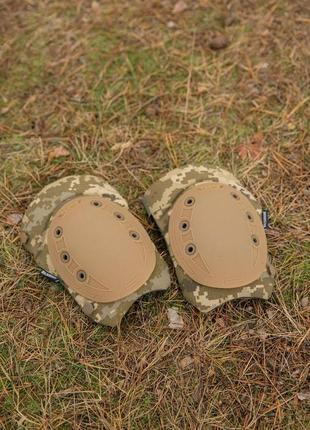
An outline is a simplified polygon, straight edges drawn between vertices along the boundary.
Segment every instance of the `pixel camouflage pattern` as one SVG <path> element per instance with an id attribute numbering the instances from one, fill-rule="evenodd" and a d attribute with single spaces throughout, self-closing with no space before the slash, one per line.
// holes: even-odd
<path id="1" fill-rule="evenodd" d="M 47 241 L 47 233 L 50 222 L 54 212 L 63 204 L 74 197 L 82 195 L 96 195 L 109 198 L 114 202 L 128 209 L 128 205 L 125 199 L 111 186 L 100 178 L 89 175 L 71 176 L 60 179 L 48 185 L 41 190 L 29 206 L 23 218 L 21 225 L 21 240 L 24 246 L 33 256 L 37 264 L 40 268 L 57 277 L 58 276 L 49 256 Z M 170 284 L 170 277 L 167 265 L 156 249 L 156 264 L 153 272 L 147 282 L 136 291 L 125 298 L 111 303 L 100 303 L 91 301 L 77 293 L 65 285 L 69 292 L 82 309 L 84 313 L 96 322 L 110 326 L 115 326 L 120 324 L 122 318 L 131 306 L 138 298 L 147 293 L 154 291 L 167 289 Z"/>
<path id="2" fill-rule="evenodd" d="M 208 168 L 204 166 L 195 166 L 189 165 L 189 166 L 172 170 L 157 181 L 147 190 L 142 199 L 144 205 L 149 215 L 153 217 L 165 238 L 172 259 L 175 267 L 177 277 L 184 296 L 192 304 L 201 311 L 205 313 L 227 301 L 238 298 L 247 297 L 254 297 L 266 299 L 270 297 L 273 290 L 274 280 L 274 269 L 268 260 L 265 270 L 257 280 L 248 285 L 242 287 L 225 289 L 214 288 L 201 285 L 190 278 L 177 263 L 174 257 L 169 241 L 168 229 L 169 223 L 169 217 L 175 201 L 187 188 L 199 183 L 209 181 L 219 182 L 232 187 L 239 191 L 247 197 L 258 213 L 261 217 L 262 210 L 258 202 L 249 191 L 245 189 L 237 179 L 229 172 L 223 169 L 217 168 Z"/>

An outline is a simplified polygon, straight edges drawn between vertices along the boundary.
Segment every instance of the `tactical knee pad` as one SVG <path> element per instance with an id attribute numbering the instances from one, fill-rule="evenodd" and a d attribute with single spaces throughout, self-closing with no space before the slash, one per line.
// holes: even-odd
<path id="1" fill-rule="evenodd" d="M 240 183 L 231 173 L 219 168 L 214 169 L 201 166 L 189 166 L 173 170 L 154 183 L 147 191 L 142 199 L 147 212 L 154 218 L 165 239 L 176 270 L 176 274 L 185 298 L 202 312 L 207 312 L 225 302 L 236 298 L 247 297 L 270 298 L 274 284 L 273 269 L 268 258 L 266 238 L 261 218 L 262 210 L 255 198 Z"/>
<path id="2" fill-rule="evenodd" d="M 111 326 L 117 325 L 134 301 L 148 292 L 167 289 L 170 284 L 170 278 L 167 265 L 159 254 L 144 228 L 137 218 L 129 212 L 126 200 L 112 187 L 104 181 L 94 176 L 71 176 L 59 180 L 43 188 L 28 208 L 22 220 L 21 239 L 26 249 L 33 254 L 35 261 L 47 277 L 61 281 L 85 313 L 96 322 Z"/>

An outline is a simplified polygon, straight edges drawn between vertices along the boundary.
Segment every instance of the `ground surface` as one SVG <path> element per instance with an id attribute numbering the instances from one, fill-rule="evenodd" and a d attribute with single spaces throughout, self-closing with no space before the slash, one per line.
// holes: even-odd
<path id="1" fill-rule="evenodd" d="M 309 243 L 307 239 L 309 212 L 309 172 L 306 167 L 309 145 L 309 32 L 309 4 L 308 0 L 236 1 L 186 1 L 186 5 L 167 1 L 34 1 L 6 0 L 0 3 L 0 298 L 0 427 L 7 429 L 300 429 L 309 428 L 309 282 Z M 270 211 L 269 249 L 278 273 L 275 292 L 270 302 L 242 300 L 225 305 L 204 316 L 183 300 L 175 281 L 169 291 L 145 297 L 130 309 L 119 330 L 95 325 L 83 315 L 68 294 L 40 277 L 31 258 L 20 247 L 17 221 L 35 194 L 46 184 L 65 175 L 89 173 L 101 176 L 127 197 L 132 209 L 148 227 L 147 219 L 138 198 L 153 181 L 172 168 L 190 163 L 224 167 L 234 172 Z M 167 308 L 176 306 L 184 320 L 184 329 L 173 330 L 168 327 Z M 168 262 L 165 244 L 152 223 L 148 230 Z M 210 40 L 219 35 L 227 37 L 223 49 L 210 49 Z"/>

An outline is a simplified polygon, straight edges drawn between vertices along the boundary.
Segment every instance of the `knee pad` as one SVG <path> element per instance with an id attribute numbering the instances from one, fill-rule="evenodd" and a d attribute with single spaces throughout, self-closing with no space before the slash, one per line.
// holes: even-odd
<path id="1" fill-rule="evenodd" d="M 240 183 L 232 174 L 222 169 L 190 166 L 175 169 L 161 178 L 149 188 L 142 199 L 147 212 L 153 217 L 164 236 L 175 267 L 177 277 L 185 298 L 202 312 L 207 312 L 223 303 L 236 298 L 253 297 L 268 299 L 272 293 L 274 282 L 273 276 L 274 270 L 268 259 L 266 236 L 261 218 L 262 210 L 256 199 Z"/>
<path id="2" fill-rule="evenodd" d="M 127 201 L 109 184 L 95 176 L 70 176 L 59 180 L 43 188 L 28 208 L 23 218 L 21 228 L 21 239 L 24 246 L 33 256 L 44 275 L 63 284 L 85 313 L 96 322 L 111 326 L 117 326 L 133 302 L 148 292 L 167 289 L 170 284 L 170 278 L 167 265 L 159 254 L 141 223 L 128 209 Z"/>

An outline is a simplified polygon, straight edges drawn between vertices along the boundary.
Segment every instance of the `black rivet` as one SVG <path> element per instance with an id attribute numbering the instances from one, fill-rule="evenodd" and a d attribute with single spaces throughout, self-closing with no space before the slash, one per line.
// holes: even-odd
<path id="1" fill-rule="evenodd" d="M 251 213 L 249 212 L 246 213 L 247 219 L 251 222 L 253 222 L 253 217 Z"/>
<path id="2" fill-rule="evenodd" d="M 194 197 L 188 197 L 187 199 L 186 197 L 184 204 L 187 206 L 192 206 L 195 202 L 195 201 Z"/>
<path id="3" fill-rule="evenodd" d="M 179 225 L 180 230 L 183 231 L 187 231 L 189 228 L 189 222 L 185 220 L 183 221 L 181 221 Z"/>
<path id="4" fill-rule="evenodd" d="M 239 200 L 240 198 L 240 197 L 236 192 L 232 192 L 231 194 L 234 199 Z"/>
<path id="5" fill-rule="evenodd" d="M 77 278 L 80 282 L 84 282 L 85 281 L 87 276 L 85 271 L 81 270 L 80 269 L 77 273 Z"/>
<path id="6" fill-rule="evenodd" d="M 193 244 L 192 243 L 188 244 L 185 248 L 185 251 L 187 255 L 193 255 L 196 251 L 196 246 Z"/>
<path id="7" fill-rule="evenodd" d="M 254 235 L 252 235 L 251 240 L 252 238 L 252 243 L 256 246 L 260 245 L 259 244 L 259 239 Z"/>
<path id="8" fill-rule="evenodd" d="M 139 240 L 140 236 L 138 232 L 134 231 L 130 231 L 129 233 L 131 238 L 135 240 Z"/>
<path id="9" fill-rule="evenodd" d="M 125 218 L 123 214 L 119 212 L 115 212 L 114 215 L 117 219 L 123 221 Z"/>
<path id="10" fill-rule="evenodd" d="M 54 233 L 54 234 L 56 238 L 60 238 L 61 237 L 63 233 L 63 229 L 59 226 L 55 228 Z"/>
<path id="11" fill-rule="evenodd" d="M 63 263 L 68 263 L 70 260 L 70 256 L 68 252 L 64 251 L 65 252 L 62 252 L 60 257 Z"/>
<path id="12" fill-rule="evenodd" d="M 91 205 L 95 206 L 93 207 L 98 207 L 102 206 L 102 203 L 100 201 L 96 200 L 92 201 L 91 200 Z"/>

